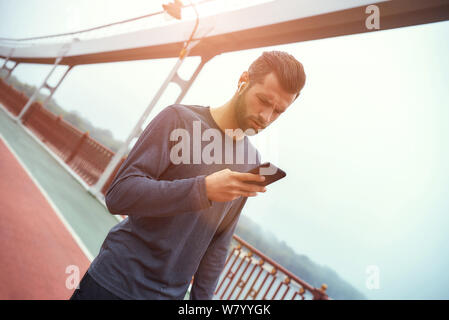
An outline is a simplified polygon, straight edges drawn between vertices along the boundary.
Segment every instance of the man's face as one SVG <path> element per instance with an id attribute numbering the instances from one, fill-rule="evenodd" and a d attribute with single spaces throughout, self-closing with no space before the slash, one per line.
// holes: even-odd
<path id="1" fill-rule="evenodd" d="M 296 94 L 292 94 L 285 91 L 281 87 L 277 78 L 274 73 L 270 73 L 264 79 L 263 84 L 257 83 L 253 83 L 251 87 L 246 87 L 241 94 L 238 94 L 235 107 L 236 117 L 239 127 L 244 131 L 252 128 L 256 133 L 267 127 L 279 117 L 291 104 L 294 100 Z M 247 135 L 252 135 L 250 129 Z"/>

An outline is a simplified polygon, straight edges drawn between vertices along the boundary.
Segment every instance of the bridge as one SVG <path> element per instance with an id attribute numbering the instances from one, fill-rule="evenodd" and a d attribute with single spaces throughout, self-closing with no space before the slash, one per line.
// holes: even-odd
<path id="1" fill-rule="evenodd" d="M 201 9 L 215 2 L 210 0 L 187 5 L 176 2 L 155 13 L 87 30 L 23 39 L 0 38 L 0 56 L 3 60 L 0 83 L 0 151 L 2 158 L 0 189 L 1 193 L 1 240 L 2 269 L 0 297 L 8 299 L 67 299 L 73 291 L 59 284 L 67 282 L 66 266 L 77 265 L 82 275 L 99 250 L 101 244 L 110 228 L 126 216 L 111 216 L 104 203 L 104 194 L 116 172 L 124 160 L 131 141 L 139 136 L 148 117 L 169 83 L 177 83 L 181 89 L 179 96 L 174 98 L 174 103 L 180 103 L 205 64 L 217 55 L 228 52 L 366 32 L 372 32 L 446 20 L 449 16 L 449 2 L 433 0 L 426 1 L 404 0 L 370 2 L 359 0 L 309 2 L 280 0 L 245 6 L 221 12 L 210 12 L 203 15 Z M 177 62 L 120 149 L 114 152 L 47 109 L 46 105 L 64 79 L 75 66 L 99 63 L 177 57 Z M 215 299 L 328 299 L 326 284 L 315 288 L 234 234 L 234 241 L 215 293 Z M 17 65 L 26 63 L 48 64 L 54 66 L 30 98 L 7 83 Z M 189 79 L 181 79 L 177 72 L 187 56 L 199 56 L 202 60 Z M 180 19 L 143 27 L 138 23 L 168 12 L 172 14 L 181 13 Z M 370 5 L 381 12 L 381 26 L 379 30 L 368 29 L 366 22 Z M 50 86 L 47 81 L 58 66 L 68 66 L 55 86 Z M 43 103 L 36 102 L 37 94 L 46 87 L 51 93 Z M 118 31 L 123 25 L 135 27 L 123 32 Z"/>

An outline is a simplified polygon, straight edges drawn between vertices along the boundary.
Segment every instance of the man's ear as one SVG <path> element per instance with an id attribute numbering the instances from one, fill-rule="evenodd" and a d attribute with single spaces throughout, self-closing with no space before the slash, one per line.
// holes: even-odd
<path id="1" fill-rule="evenodd" d="M 242 84 L 242 83 L 246 83 L 247 86 L 249 83 L 249 75 L 248 71 L 244 71 L 240 77 L 239 80 L 238 84 L 239 92 Z"/>

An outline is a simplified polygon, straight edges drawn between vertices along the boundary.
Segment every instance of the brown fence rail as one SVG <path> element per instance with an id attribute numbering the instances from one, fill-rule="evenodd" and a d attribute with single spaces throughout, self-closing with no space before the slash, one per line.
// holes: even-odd
<path id="1" fill-rule="evenodd" d="M 327 286 L 323 284 L 320 289 L 313 287 L 295 275 L 236 235 L 233 236 L 236 243 L 231 250 L 227 258 L 225 265 L 215 292 L 215 299 L 226 300 L 250 299 L 261 300 L 303 300 L 308 299 L 321 300 L 325 300 L 329 299 L 326 293 Z"/>
<path id="2" fill-rule="evenodd" d="M 88 132 L 82 132 L 61 117 L 54 114 L 45 108 L 38 102 L 34 102 L 23 116 L 22 123 L 29 129 L 60 158 L 89 185 L 95 184 L 98 180 L 113 156 L 114 152 L 89 136 Z M 0 79 L 0 102 L 15 116 L 19 115 L 28 100 L 26 96 L 7 83 L 2 79 Z M 112 179 L 109 179 L 102 190 L 104 194 Z M 121 160 L 114 173 L 116 172 L 125 159 Z"/>
<path id="3" fill-rule="evenodd" d="M 234 235 L 234 239 L 237 243 L 229 253 L 215 292 L 214 299 L 274 299 L 278 300 L 291 299 L 329 299 L 325 291 L 328 286 L 324 285 L 319 289 L 313 287 L 271 259 L 236 235 Z M 89 136 L 88 132 L 82 132 L 60 117 L 55 115 L 46 109 L 38 102 L 34 102 L 23 116 L 23 124 L 29 129 L 89 185 L 95 184 L 115 153 L 99 143 Z M 25 95 L 0 79 L 0 101 L 14 116 L 18 115 L 28 100 Z M 117 171 L 125 159 L 123 158 L 101 191 L 104 194 Z"/>
<path id="4" fill-rule="evenodd" d="M 19 115 L 20 112 L 25 105 L 29 98 L 23 93 L 17 90 L 12 86 L 7 83 L 0 78 L 0 102 L 15 116 Z"/>

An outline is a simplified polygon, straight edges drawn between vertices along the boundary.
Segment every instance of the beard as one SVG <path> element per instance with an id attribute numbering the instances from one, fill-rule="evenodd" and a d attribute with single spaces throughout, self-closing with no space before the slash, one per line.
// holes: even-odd
<path id="1" fill-rule="evenodd" d="M 237 96 L 234 109 L 235 113 L 235 117 L 239 127 L 241 129 L 246 133 L 244 134 L 251 136 L 256 134 L 257 130 L 251 126 L 249 120 L 251 119 L 247 116 L 248 114 L 248 108 L 246 103 L 245 102 L 246 92 L 246 88 L 245 90 L 242 94 L 238 95 Z"/>

